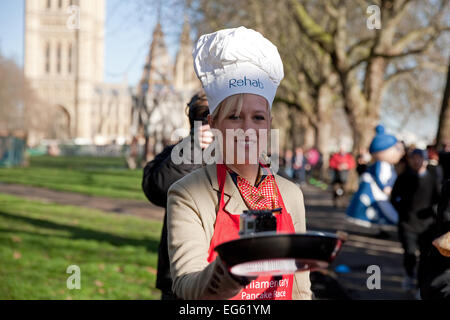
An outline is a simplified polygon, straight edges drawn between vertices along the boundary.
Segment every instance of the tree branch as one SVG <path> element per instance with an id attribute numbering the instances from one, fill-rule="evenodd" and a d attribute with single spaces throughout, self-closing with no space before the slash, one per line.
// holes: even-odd
<path id="1" fill-rule="evenodd" d="M 425 44 L 420 47 L 408 50 L 408 51 L 396 53 L 394 50 L 391 50 L 387 53 L 372 53 L 365 56 L 359 59 L 351 65 L 347 70 L 350 71 L 359 66 L 362 62 L 367 62 L 371 59 L 377 57 L 381 57 L 387 59 L 402 58 L 407 56 L 421 54 L 427 51 L 433 44 L 440 34 L 441 33 L 437 32 L 432 34 Z M 447 31 L 447 28 L 442 29 L 446 31 Z"/>
<path id="2" fill-rule="evenodd" d="M 402 2 L 398 0 L 395 1 L 400 3 L 398 6 L 395 11 L 396 11 L 392 17 L 392 18 L 387 21 L 387 28 L 395 28 L 401 20 L 407 11 L 408 4 L 412 2 L 412 0 L 405 0 Z"/>
<path id="3" fill-rule="evenodd" d="M 422 61 L 424 62 L 420 62 L 417 66 L 406 68 L 399 69 L 394 73 L 385 78 L 383 85 L 383 89 L 389 87 L 390 84 L 395 80 L 401 77 L 402 76 L 409 74 L 415 71 L 416 70 L 422 70 L 426 69 L 431 70 L 442 73 L 446 72 L 447 68 L 446 66 L 438 65 L 434 63 L 427 61 Z"/>
<path id="4" fill-rule="evenodd" d="M 404 52 L 394 53 L 390 50 L 389 49 L 389 53 L 385 54 L 375 54 L 375 56 L 383 57 L 388 59 L 395 58 L 399 58 L 411 55 L 421 54 L 425 52 L 433 45 L 434 41 L 438 38 L 439 34 L 439 32 L 435 32 L 437 33 L 431 35 L 430 37 L 423 46 L 409 50 Z"/>
<path id="5" fill-rule="evenodd" d="M 390 51 L 393 54 L 397 54 L 401 52 L 411 43 L 429 34 L 431 34 L 435 31 L 435 27 L 433 26 L 429 26 L 422 28 L 414 30 L 413 30 L 402 37 L 401 39 L 397 40 Z"/>
<path id="6" fill-rule="evenodd" d="M 366 48 L 366 47 L 371 46 L 371 44 L 374 40 L 374 38 L 372 37 L 365 37 L 367 38 L 363 38 L 358 41 L 351 46 L 350 47 L 347 51 L 347 55 L 350 56 L 351 56 L 353 52 L 361 47 Z"/>
<path id="7" fill-rule="evenodd" d="M 418 69 L 418 66 L 415 66 L 415 67 L 399 69 L 394 73 L 385 78 L 384 82 L 383 83 L 383 88 L 387 88 L 395 79 L 397 79 L 406 74 L 408 74 Z"/>
<path id="8" fill-rule="evenodd" d="M 338 12 L 337 8 L 334 7 L 329 1 L 325 1 L 325 9 L 329 16 L 334 17 L 332 18 L 337 18 L 338 14 Z"/>
<path id="9" fill-rule="evenodd" d="M 331 52 L 333 49 L 333 39 L 332 35 L 327 32 L 310 17 L 303 5 L 301 5 L 298 1 L 294 0 L 289 0 L 288 4 L 293 14 L 295 21 L 299 27 L 306 35 L 310 40 L 319 44 L 319 46 L 327 52 Z"/>

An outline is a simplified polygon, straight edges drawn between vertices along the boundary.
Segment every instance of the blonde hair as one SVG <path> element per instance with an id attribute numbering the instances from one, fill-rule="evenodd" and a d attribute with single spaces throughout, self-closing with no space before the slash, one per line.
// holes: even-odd
<path id="1" fill-rule="evenodd" d="M 234 115 L 240 115 L 243 105 L 244 97 L 244 93 L 240 93 L 238 94 L 232 95 L 224 99 L 214 111 L 211 116 L 214 121 L 222 121 L 232 112 L 235 107 L 236 109 Z M 270 116 L 270 109 L 267 100 L 265 100 L 267 109 Z"/>

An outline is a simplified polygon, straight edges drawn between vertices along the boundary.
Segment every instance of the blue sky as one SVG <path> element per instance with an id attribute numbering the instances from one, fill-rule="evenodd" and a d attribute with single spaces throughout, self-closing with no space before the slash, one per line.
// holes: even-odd
<path id="1" fill-rule="evenodd" d="M 129 84 L 134 85 L 139 80 L 148 50 L 152 34 L 157 18 L 157 10 L 149 5 L 144 7 L 142 5 L 143 1 L 137 0 L 107 0 L 105 31 L 105 64 L 104 77 L 106 82 L 121 82 L 126 75 Z M 19 65 L 23 66 L 24 36 L 24 0 L 0 0 L 0 49 L 3 55 L 14 59 Z M 170 53 L 174 58 L 178 45 L 178 39 L 181 32 L 181 19 L 163 19 L 170 22 L 162 25 L 166 36 L 166 42 Z M 173 12 L 163 8 L 163 16 L 173 16 Z"/>
<path id="2" fill-rule="evenodd" d="M 23 34 L 24 26 L 23 24 L 24 0 L 0 0 L 0 49 L 3 55 L 15 59 L 18 64 L 23 65 Z"/>

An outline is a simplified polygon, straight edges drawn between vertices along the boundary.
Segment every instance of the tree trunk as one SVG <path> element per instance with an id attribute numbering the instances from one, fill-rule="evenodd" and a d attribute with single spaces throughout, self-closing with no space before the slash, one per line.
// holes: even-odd
<path id="1" fill-rule="evenodd" d="M 304 132 L 303 142 L 302 145 L 305 150 L 305 151 L 313 147 L 316 143 L 316 130 L 314 126 L 310 124 L 311 125 L 306 126 Z"/>
<path id="2" fill-rule="evenodd" d="M 367 115 L 369 119 L 379 119 L 381 106 L 384 77 L 386 66 L 386 62 L 384 58 L 380 57 L 377 57 L 370 60 L 366 71 L 365 86 L 365 92 L 364 92 L 367 102 L 367 107 L 364 111 L 365 115 Z"/>
<path id="3" fill-rule="evenodd" d="M 353 145 L 352 152 L 355 156 L 361 148 L 368 148 L 372 137 L 374 136 L 374 129 L 379 121 L 379 112 L 381 99 L 376 98 L 368 101 L 361 91 L 356 82 L 347 75 L 341 78 L 342 92 L 344 99 L 344 109 L 352 131 Z"/>
<path id="4" fill-rule="evenodd" d="M 151 144 L 149 135 L 148 137 L 147 135 L 145 138 L 144 154 L 143 161 L 145 164 L 151 160 L 152 158 L 152 154 L 154 154 L 153 149 L 154 147 L 155 146 Z"/>
<path id="5" fill-rule="evenodd" d="M 316 144 L 317 150 L 321 153 L 322 157 L 322 166 L 320 170 L 320 176 L 321 180 L 327 177 L 328 172 L 329 164 L 330 153 L 328 148 L 331 129 L 331 126 L 329 122 L 320 122 L 317 128 L 316 133 Z"/>
<path id="6" fill-rule="evenodd" d="M 355 127 L 352 127 L 353 141 L 354 139 L 353 145 L 352 152 L 355 156 L 359 151 L 361 149 L 368 149 L 371 141 L 375 134 L 375 127 L 374 123 L 377 122 L 377 119 L 369 119 L 365 120 L 361 120 Z"/>
<path id="7" fill-rule="evenodd" d="M 323 85 L 319 87 L 317 103 L 318 117 L 318 122 L 316 126 L 316 146 L 318 150 L 322 155 L 322 159 L 323 163 L 320 174 L 322 179 L 327 176 L 329 163 L 329 157 L 330 155 L 328 147 L 331 129 L 330 118 L 330 111 L 332 107 L 334 94 L 331 88 L 327 85 Z"/>
<path id="8" fill-rule="evenodd" d="M 443 96 L 443 100 L 439 117 L 439 124 L 438 128 L 436 141 L 437 145 L 441 145 L 445 143 L 450 143 L 450 62 L 447 75 L 447 80 Z"/>

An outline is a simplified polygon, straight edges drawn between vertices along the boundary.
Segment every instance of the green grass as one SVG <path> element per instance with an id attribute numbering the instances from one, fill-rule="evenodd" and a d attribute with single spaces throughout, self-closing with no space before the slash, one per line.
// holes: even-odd
<path id="1" fill-rule="evenodd" d="M 79 207 L 52 204 L 26 200 L 22 198 L 0 194 L 0 299 L 158 299 L 160 295 L 155 286 L 157 251 L 161 229 L 161 222 L 126 216 L 121 216 Z M 78 265 L 81 271 L 81 290 L 67 289 L 66 282 L 69 276 L 66 272 L 69 265 Z"/>
<path id="2" fill-rule="evenodd" d="M 55 157 L 44 155 L 42 156 L 36 156 L 30 157 L 30 165 L 33 167 L 51 168 L 74 169 L 112 169 L 110 168 L 119 169 L 126 169 L 126 159 L 123 157 L 100 157 L 78 156 L 67 156 Z"/>
<path id="3" fill-rule="evenodd" d="M 142 200 L 146 200 L 145 196 L 141 188 L 142 174 L 142 169 L 130 170 L 125 167 L 125 158 L 66 157 L 34 156 L 30 158 L 30 166 L 17 168 L 0 168 L 0 182 L 7 183 L 11 183 L 43 187 L 55 190 L 79 193 L 96 196 Z"/>

